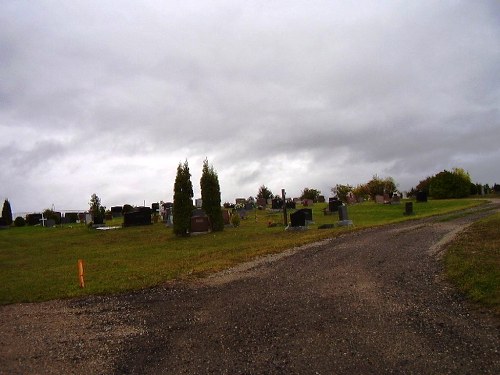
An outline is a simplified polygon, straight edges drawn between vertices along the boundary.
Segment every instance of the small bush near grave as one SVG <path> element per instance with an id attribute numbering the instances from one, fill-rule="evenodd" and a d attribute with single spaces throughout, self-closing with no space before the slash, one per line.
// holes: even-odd
<path id="1" fill-rule="evenodd" d="M 26 222 L 24 218 L 20 217 L 16 217 L 16 219 L 14 221 L 14 225 L 17 227 L 22 227 L 26 225 Z"/>
<path id="2" fill-rule="evenodd" d="M 233 226 L 234 227 L 239 227 L 240 223 L 240 217 L 238 213 L 231 215 L 231 223 Z"/>

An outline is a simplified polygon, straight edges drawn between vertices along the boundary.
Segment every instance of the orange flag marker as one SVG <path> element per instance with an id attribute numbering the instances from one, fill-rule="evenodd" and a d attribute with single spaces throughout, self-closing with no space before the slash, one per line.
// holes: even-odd
<path id="1" fill-rule="evenodd" d="M 84 269 L 83 260 L 79 259 L 78 262 L 78 267 L 79 283 L 81 288 L 84 288 Z"/>

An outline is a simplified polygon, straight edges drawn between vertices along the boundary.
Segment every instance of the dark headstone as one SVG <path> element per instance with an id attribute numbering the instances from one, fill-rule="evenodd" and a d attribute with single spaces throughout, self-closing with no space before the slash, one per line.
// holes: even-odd
<path id="1" fill-rule="evenodd" d="M 112 206 L 110 210 L 113 217 L 120 217 L 122 216 L 122 212 L 123 208 L 122 206 Z"/>
<path id="2" fill-rule="evenodd" d="M 124 227 L 135 226 L 148 225 L 152 224 L 151 220 L 151 216 L 152 210 L 148 207 L 137 207 L 132 211 L 124 214 L 124 220 L 123 225 Z"/>
<path id="3" fill-rule="evenodd" d="M 339 207 L 339 221 L 337 224 L 337 225 L 342 226 L 348 226 L 353 224 L 352 221 L 353 220 L 349 220 L 348 215 L 348 211 L 347 206 L 343 206 L 345 205 Z"/>
<path id="4" fill-rule="evenodd" d="M 261 207 L 266 207 L 267 204 L 267 200 L 264 198 L 258 198 L 257 201 L 257 205 Z"/>
<path id="5" fill-rule="evenodd" d="M 286 205 L 287 210 L 288 209 L 296 209 L 296 203 L 292 200 L 287 200 L 285 205 Z"/>
<path id="6" fill-rule="evenodd" d="M 5 228 L 9 227 L 9 226 L 6 219 L 2 217 L 0 217 L 0 228 Z"/>
<path id="7" fill-rule="evenodd" d="M 321 195 L 319 196 L 318 197 L 318 203 L 325 203 L 325 196 Z"/>
<path id="8" fill-rule="evenodd" d="M 404 215 L 412 215 L 414 214 L 413 209 L 413 202 L 406 202 L 405 205 L 405 210 Z"/>
<path id="9" fill-rule="evenodd" d="M 51 228 L 55 226 L 56 224 L 56 220 L 52 219 L 48 219 L 44 221 L 44 226 L 48 228 Z"/>
<path id="10" fill-rule="evenodd" d="M 160 205 L 159 203 L 152 203 L 151 207 L 154 214 L 155 213 L 159 213 Z"/>
<path id="11" fill-rule="evenodd" d="M 280 198 L 276 198 L 272 199 L 272 205 L 271 203 L 272 209 L 282 209 L 283 207 L 283 200 Z"/>
<path id="12" fill-rule="evenodd" d="M 200 233 L 209 232 L 210 228 L 210 222 L 208 216 L 192 216 L 191 219 L 190 233 Z"/>
<path id="13" fill-rule="evenodd" d="M 330 199 L 329 200 L 329 211 L 332 212 L 338 212 L 339 207 L 343 205 L 342 201 L 337 198 L 332 198 Z"/>
<path id="14" fill-rule="evenodd" d="M 290 226 L 293 227 L 301 227 L 306 226 L 306 213 L 302 209 L 290 214 Z"/>
<path id="15" fill-rule="evenodd" d="M 33 213 L 35 214 L 28 214 L 26 218 L 26 221 L 28 225 L 32 226 L 40 224 L 40 220 L 42 219 L 42 214 L 38 213 Z"/>
<path id="16" fill-rule="evenodd" d="M 416 193 L 416 201 L 420 203 L 425 202 L 427 202 L 427 196 L 426 192 L 422 191 L 420 191 Z"/>
<path id="17" fill-rule="evenodd" d="M 227 210 L 222 210 L 223 221 L 224 225 L 231 225 L 231 216 L 229 211 Z"/>
<path id="18" fill-rule="evenodd" d="M 72 223 L 76 223 L 78 219 L 78 213 L 74 212 L 66 212 L 64 216 L 65 220 L 65 223 L 69 224 Z"/>

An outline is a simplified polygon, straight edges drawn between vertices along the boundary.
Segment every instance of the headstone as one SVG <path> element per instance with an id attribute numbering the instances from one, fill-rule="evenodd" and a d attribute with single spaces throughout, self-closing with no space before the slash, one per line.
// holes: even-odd
<path id="1" fill-rule="evenodd" d="M 258 198 L 257 201 L 257 205 L 261 207 L 265 208 L 267 204 L 267 200 L 264 198 Z"/>
<path id="2" fill-rule="evenodd" d="M 395 193 L 395 195 L 394 193 L 391 199 L 391 204 L 400 204 L 401 202 L 400 197 L 399 195 Z"/>
<path id="3" fill-rule="evenodd" d="M 113 218 L 112 213 L 110 212 L 108 213 L 106 213 L 105 216 L 105 220 L 112 220 Z"/>
<path id="4" fill-rule="evenodd" d="M 46 219 L 44 223 L 44 226 L 48 228 L 51 228 L 55 226 L 56 225 L 56 221 L 53 219 Z"/>
<path id="5" fill-rule="evenodd" d="M 294 200 L 287 199 L 286 203 L 285 205 L 287 209 L 296 209 L 296 202 L 292 201 Z"/>
<path id="6" fill-rule="evenodd" d="M 245 210 L 250 211 L 254 209 L 254 204 L 252 203 L 245 203 Z"/>
<path id="7" fill-rule="evenodd" d="M 2 217 L 0 217 L 0 229 L 5 229 L 9 227 L 9 226 L 6 219 Z"/>
<path id="8" fill-rule="evenodd" d="M 416 201 L 420 203 L 427 202 L 427 194 L 423 191 L 418 191 L 416 194 Z"/>
<path id="9" fill-rule="evenodd" d="M 244 198 L 236 198 L 235 201 L 236 205 L 237 204 L 245 205 L 246 203 L 246 199 Z"/>
<path id="10" fill-rule="evenodd" d="M 195 207 L 197 208 L 201 208 L 202 206 L 202 199 L 200 198 L 196 199 L 195 200 Z"/>
<path id="11" fill-rule="evenodd" d="M 267 199 L 267 205 L 272 205 L 272 199 Z"/>
<path id="12" fill-rule="evenodd" d="M 325 203 L 325 196 L 321 195 L 318 197 L 318 203 Z"/>
<path id="13" fill-rule="evenodd" d="M 229 211 L 227 210 L 222 210 L 223 221 L 224 225 L 231 225 L 231 216 Z"/>
<path id="14" fill-rule="evenodd" d="M 124 214 L 124 220 L 123 225 L 124 227 L 137 226 L 148 225 L 152 224 L 151 219 L 151 212 L 152 214 L 151 208 L 147 207 L 137 207 L 132 211 Z"/>
<path id="15" fill-rule="evenodd" d="M 110 210 L 113 217 L 113 218 L 120 217 L 122 216 L 122 212 L 123 208 L 122 206 L 112 206 Z"/>
<path id="16" fill-rule="evenodd" d="M 332 197 L 334 198 L 329 198 L 329 211 L 332 212 L 338 212 L 338 208 L 343 205 L 343 202 L 336 197 Z"/>
<path id="17" fill-rule="evenodd" d="M 339 209 L 339 222 L 336 224 L 339 226 L 348 226 L 353 225 L 353 224 L 352 220 L 349 220 L 348 215 L 347 206 L 340 206 Z"/>
<path id="18" fill-rule="evenodd" d="M 210 224 L 208 216 L 204 217 L 199 216 L 197 217 L 192 217 L 191 220 L 190 233 L 194 234 L 201 233 L 206 233 L 210 231 Z"/>
<path id="19" fill-rule="evenodd" d="M 386 201 L 384 201 L 384 196 L 382 195 L 376 195 L 375 198 L 375 202 L 378 204 L 382 204 Z"/>
<path id="20" fill-rule="evenodd" d="M 306 214 L 302 209 L 290 214 L 290 226 L 293 227 L 305 227 L 306 225 Z"/>
<path id="21" fill-rule="evenodd" d="M 78 213 L 74 212 L 66 212 L 64 218 L 65 218 L 65 222 L 69 224 L 72 223 L 76 223 L 78 219 Z"/>
<path id="22" fill-rule="evenodd" d="M 39 213 L 36 213 L 32 214 L 28 214 L 26 218 L 26 221 L 29 226 L 39 225 L 43 215 Z"/>
<path id="23" fill-rule="evenodd" d="M 404 215 L 412 215 L 414 214 L 413 209 L 413 202 L 406 202 L 405 205 L 405 210 Z"/>
<path id="24" fill-rule="evenodd" d="M 152 203 L 151 208 L 153 212 L 154 213 L 158 214 L 160 210 L 160 204 L 158 203 Z"/>
<path id="25" fill-rule="evenodd" d="M 272 209 L 282 209 L 283 207 L 283 200 L 280 198 L 275 198 L 273 199 L 272 200 Z"/>

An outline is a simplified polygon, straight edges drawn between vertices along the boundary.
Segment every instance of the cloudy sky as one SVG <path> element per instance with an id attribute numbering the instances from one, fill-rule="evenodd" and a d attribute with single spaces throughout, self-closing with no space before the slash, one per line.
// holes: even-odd
<path id="1" fill-rule="evenodd" d="M 171 201 L 178 162 L 189 161 L 196 198 L 200 196 L 199 180 L 203 161 L 206 157 L 218 173 L 223 202 L 255 195 L 263 183 L 276 194 L 285 188 L 288 196 L 298 196 L 304 187 L 320 189 L 327 197 L 335 184 L 355 185 L 369 181 L 374 176 L 393 177 L 401 190 L 409 189 L 427 176 L 458 166 L 468 171 L 475 183 L 500 183 L 500 11 L 499 1 L 302 1 L 287 0 L 145 1 L 20 1 L 0 0 L 0 194 L 9 199 L 14 212 L 35 211 L 53 207 L 57 210 L 87 209 L 91 194 L 96 192 L 105 206 Z"/>

